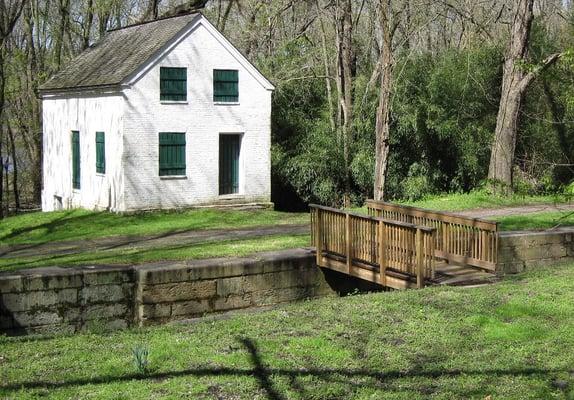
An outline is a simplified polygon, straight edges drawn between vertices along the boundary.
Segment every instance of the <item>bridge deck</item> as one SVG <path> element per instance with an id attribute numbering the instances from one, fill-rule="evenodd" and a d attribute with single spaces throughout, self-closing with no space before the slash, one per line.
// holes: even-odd
<path id="1" fill-rule="evenodd" d="M 396 220 L 378 216 L 367 216 L 356 213 L 311 204 L 312 240 L 316 250 L 317 265 L 385 286 L 397 289 L 420 288 L 427 284 L 458 285 L 491 282 L 497 278 L 493 273 L 497 250 L 497 227 L 485 221 L 472 220 L 466 221 L 463 217 L 444 216 L 433 212 L 423 219 L 415 221 Z M 410 219 L 412 212 L 419 218 L 421 210 L 413 210 L 406 208 L 404 212 Z M 392 215 L 402 218 L 394 208 Z M 416 223 L 425 221 L 429 226 Z M 387 208 L 387 204 L 377 204 Z"/>

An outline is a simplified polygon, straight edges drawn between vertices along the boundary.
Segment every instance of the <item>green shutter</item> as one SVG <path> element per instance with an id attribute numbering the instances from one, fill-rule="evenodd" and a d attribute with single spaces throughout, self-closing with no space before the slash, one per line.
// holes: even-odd
<path id="1" fill-rule="evenodd" d="M 220 135 L 219 146 L 219 191 L 220 195 L 231 194 L 239 193 L 239 166 L 240 144 L 240 135 L 226 135 Z"/>
<path id="2" fill-rule="evenodd" d="M 80 140 L 78 131 L 73 131 L 72 134 L 72 184 L 74 189 L 80 189 Z"/>
<path id="3" fill-rule="evenodd" d="M 96 172 L 101 174 L 105 174 L 105 132 L 96 132 Z"/>
<path id="4" fill-rule="evenodd" d="M 159 176 L 182 176 L 186 174 L 186 142 L 185 133 L 163 133 L 159 133 Z"/>
<path id="5" fill-rule="evenodd" d="M 187 68 L 182 68 L 160 67 L 160 100 L 165 101 L 187 101 Z"/>
<path id="6" fill-rule="evenodd" d="M 239 102 L 238 81 L 238 70 L 214 70 L 214 75 L 213 79 L 214 85 L 213 92 L 214 90 L 214 102 Z"/>

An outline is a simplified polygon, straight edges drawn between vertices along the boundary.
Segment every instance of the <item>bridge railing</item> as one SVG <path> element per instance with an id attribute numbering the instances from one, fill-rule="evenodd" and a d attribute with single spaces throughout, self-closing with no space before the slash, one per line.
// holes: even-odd
<path id="1" fill-rule="evenodd" d="M 349 274 L 353 275 L 353 268 L 360 268 L 362 264 L 379 267 L 381 284 L 385 285 L 386 274 L 387 270 L 394 271 L 408 275 L 417 277 L 417 287 L 423 287 L 425 279 L 433 278 L 434 272 L 434 258 L 435 228 L 423 226 L 345 211 L 317 205 L 310 205 L 312 233 L 312 241 L 317 251 L 317 264 L 322 266 L 324 257 L 339 258 L 346 263 Z"/>
<path id="2" fill-rule="evenodd" d="M 367 200 L 368 215 L 436 228 L 437 232 L 435 236 L 435 255 L 440 258 L 455 262 L 491 270 L 496 270 L 498 242 L 498 227 L 496 222 L 481 219 L 465 217 L 451 213 L 426 210 L 421 208 L 400 205 L 379 201 Z"/>

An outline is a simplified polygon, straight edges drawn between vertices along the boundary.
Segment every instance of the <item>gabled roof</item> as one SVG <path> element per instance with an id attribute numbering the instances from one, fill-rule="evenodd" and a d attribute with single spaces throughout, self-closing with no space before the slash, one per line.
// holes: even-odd
<path id="1" fill-rule="evenodd" d="M 188 31 L 196 20 L 205 20 L 207 29 L 224 41 L 227 48 L 234 53 L 241 63 L 248 66 L 266 88 L 273 89 L 273 85 L 236 49 L 198 12 L 181 16 L 171 17 L 129 26 L 119 29 L 110 31 L 98 42 L 70 61 L 68 65 L 40 87 L 38 91 L 46 93 L 73 90 L 77 91 L 94 88 L 119 86 L 156 58 L 173 41 Z"/>

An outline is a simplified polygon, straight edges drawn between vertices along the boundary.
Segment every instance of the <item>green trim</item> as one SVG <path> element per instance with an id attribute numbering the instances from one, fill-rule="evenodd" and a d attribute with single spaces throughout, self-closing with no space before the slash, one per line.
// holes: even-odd
<path id="1" fill-rule="evenodd" d="M 160 101 L 187 101 L 187 68 L 164 67 L 160 67 Z"/>
<path id="2" fill-rule="evenodd" d="M 96 132 L 96 173 L 105 174 L 106 170 L 105 161 L 105 132 Z"/>
<path id="3" fill-rule="evenodd" d="M 239 102 L 238 79 L 238 70 L 216 70 L 213 71 L 213 90 L 214 102 Z"/>
<path id="4" fill-rule="evenodd" d="M 81 162 L 80 153 L 80 142 L 79 131 L 72 131 L 72 185 L 73 189 L 81 189 L 81 171 L 80 166 Z"/>
<path id="5" fill-rule="evenodd" d="M 186 175 L 186 137 L 185 133 L 161 132 L 159 134 L 159 176 L 181 176 Z"/>
<path id="6" fill-rule="evenodd" d="M 239 163 L 241 140 L 241 136 L 237 134 L 221 134 L 219 140 L 219 195 L 235 194 L 239 193 Z"/>

